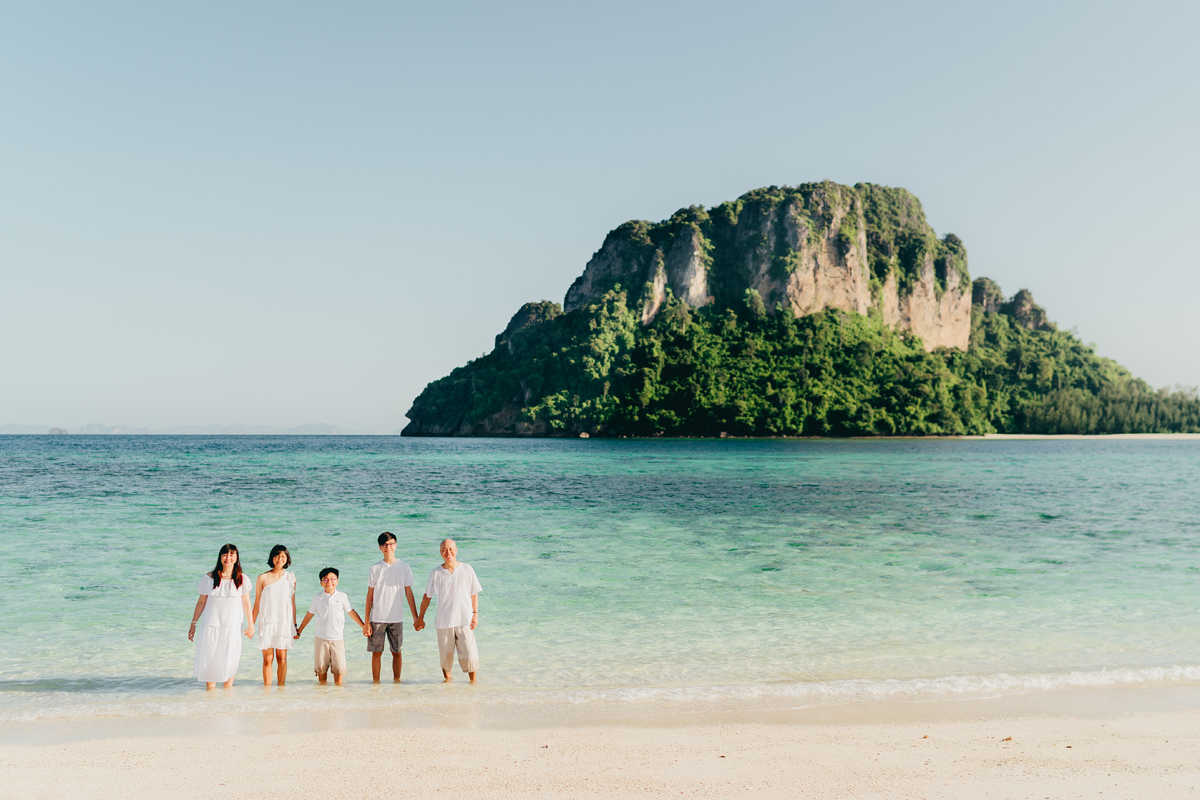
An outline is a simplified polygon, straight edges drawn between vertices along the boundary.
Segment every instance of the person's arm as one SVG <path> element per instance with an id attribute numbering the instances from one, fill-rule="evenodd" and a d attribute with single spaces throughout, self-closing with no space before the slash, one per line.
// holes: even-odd
<path id="1" fill-rule="evenodd" d="M 293 611 L 293 627 L 294 631 L 298 631 L 296 623 L 296 612 L 295 592 L 293 587 L 291 599 L 291 604 Z M 296 637 L 298 639 L 298 632 Z"/>
<path id="2" fill-rule="evenodd" d="M 257 617 L 260 611 L 260 601 L 264 584 L 264 574 L 259 575 L 256 581 L 255 592 L 255 599 L 253 605 L 253 615 L 251 619 L 253 623 L 257 623 Z"/>
<path id="3" fill-rule="evenodd" d="M 471 595 L 471 602 L 473 610 L 470 625 L 470 629 L 474 630 L 477 624 L 478 618 L 478 593 Z"/>
<path id="4" fill-rule="evenodd" d="M 252 615 L 252 609 L 248 592 L 241 595 L 241 599 L 243 608 L 248 624 L 247 628 L 243 632 L 247 638 L 252 639 L 254 635 L 254 623 Z"/>
<path id="5" fill-rule="evenodd" d="M 367 630 L 367 625 L 354 609 L 350 608 L 348 612 L 352 619 L 354 619 L 356 623 L 360 625 L 364 632 Z"/>
<path id="6" fill-rule="evenodd" d="M 415 631 L 421 630 L 423 626 L 423 622 L 419 623 L 418 615 L 415 602 L 415 598 L 410 585 L 405 587 L 406 598 L 413 618 L 413 626 Z"/>
<path id="7" fill-rule="evenodd" d="M 423 618 L 425 613 L 428 608 L 431 599 L 429 595 L 425 594 L 422 600 L 418 617 L 418 621 L 422 629 L 424 626 L 424 622 Z"/>
<path id="8" fill-rule="evenodd" d="M 371 614 L 373 603 L 373 599 L 374 587 L 369 586 L 367 590 L 366 601 L 364 616 L 367 622 L 363 629 L 364 635 L 369 637 L 372 633 L 370 624 Z"/>
<path id="9" fill-rule="evenodd" d="M 303 619 L 296 631 L 294 638 L 299 639 L 304 629 L 313 617 L 314 616 L 312 612 L 308 612 Z"/>
<path id="10" fill-rule="evenodd" d="M 193 611 L 193 618 L 188 633 L 188 637 L 189 641 L 193 641 L 197 622 L 201 615 L 206 605 L 207 595 L 200 595 Z"/>

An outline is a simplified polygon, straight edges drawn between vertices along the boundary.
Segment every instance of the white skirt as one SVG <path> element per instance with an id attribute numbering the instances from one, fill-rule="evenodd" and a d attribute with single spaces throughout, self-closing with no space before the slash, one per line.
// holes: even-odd
<path id="1" fill-rule="evenodd" d="M 242 646 L 242 629 L 240 625 L 229 626 L 203 625 L 195 634 L 196 648 L 193 673 L 195 679 L 202 682 L 221 683 L 231 679 L 236 675 L 240 661 Z"/>
<path id="2" fill-rule="evenodd" d="M 257 633 L 260 650 L 286 650 L 292 647 L 294 632 L 292 623 L 286 623 L 265 623 L 260 626 Z"/>

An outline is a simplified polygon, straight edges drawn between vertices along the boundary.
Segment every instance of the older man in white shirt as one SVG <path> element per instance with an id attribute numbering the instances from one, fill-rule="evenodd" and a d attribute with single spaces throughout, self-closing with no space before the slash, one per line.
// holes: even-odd
<path id="1" fill-rule="evenodd" d="M 482 588 L 471 566 L 457 561 L 457 546 L 453 539 L 444 539 L 439 547 L 444 563 L 431 571 L 418 616 L 419 625 L 424 626 L 424 615 L 433 597 L 437 598 L 438 604 L 435 619 L 441 668 L 446 682 L 453 681 L 451 671 L 456 650 L 461 669 L 468 674 L 471 683 L 475 683 L 478 669 L 478 653 L 474 632 L 478 619 L 478 594 Z"/>

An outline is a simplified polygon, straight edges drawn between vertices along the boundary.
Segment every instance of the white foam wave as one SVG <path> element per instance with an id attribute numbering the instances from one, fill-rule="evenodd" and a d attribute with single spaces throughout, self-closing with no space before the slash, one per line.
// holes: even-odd
<path id="1" fill-rule="evenodd" d="M 1200 683 L 1200 665 L 1176 665 L 1167 667 L 1127 668 L 1052 673 L 899 679 L 845 679 L 817 682 L 778 682 L 740 685 L 532 690 L 483 687 L 446 691 L 439 685 L 410 685 L 398 688 L 351 685 L 333 692 L 306 685 L 289 687 L 286 693 L 263 695 L 257 688 L 239 687 L 240 693 L 211 695 L 195 691 L 179 694 L 123 696 L 110 693 L 6 692 L 0 700 L 0 723 L 55 719 L 74 720 L 105 716 L 128 717 L 184 717 L 217 713 L 316 712 L 339 711 L 385 712 L 406 711 L 440 713 L 453 709 L 516 707 L 549 713 L 557 707 L 602 707 L 606 713 L 624 706 L 632 714 L 678 711 L 777 709 L 832 703 L 878 700 L 966 699 L 1032 692 Z"/>
<path id="2" fill-rule="evenodd" d="M 575 703 L 606 701 L 637 702 L 647 700 L 683 702 L 702 700 L 745 700 L 780 698 L 822 702 L 880 699 L 921 699 L 943 696 L 986 696 L 1034 691 L 1051 691 L 1076 688 L 1098 688 L 1200 681 L 1200 665 L 1178 666 L 1016 675 L 1001 673 L 989 676 L 952 676 L 929 678 L 873 680 L 869 679 L 850 679 L 805 683 L 776 683 L 705 687 L 668 687 L 597 690 L 577 690 L 562 693 L 564 701 Z"/>

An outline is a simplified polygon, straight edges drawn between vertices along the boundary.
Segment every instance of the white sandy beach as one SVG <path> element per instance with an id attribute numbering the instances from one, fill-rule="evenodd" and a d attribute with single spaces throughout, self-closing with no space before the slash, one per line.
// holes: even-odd
<path id="1" fill-rule="evenodd" d="M 737 796 L 808 798 L 1165 798 L 1200 796 L 1200 711 L 1192 709 L 1093 717 L 1039 716 L 991 716 L 957 719 L 833 723 L 771 714 L 772 722 L 700 722 L 680 719 L 499 730 L 470 729 L 458 726 L 357 728 L 326 732 L 112 738 L 57 744 L 0 746 L 0 782 L 7 798 L 210 798 L 215 796 L 356 798 L 378 796 L 467 798 L 542 796 L 546 797 Z"/>

